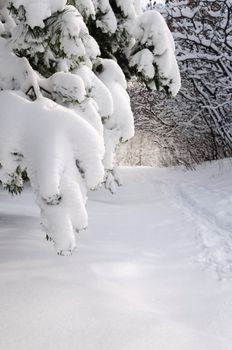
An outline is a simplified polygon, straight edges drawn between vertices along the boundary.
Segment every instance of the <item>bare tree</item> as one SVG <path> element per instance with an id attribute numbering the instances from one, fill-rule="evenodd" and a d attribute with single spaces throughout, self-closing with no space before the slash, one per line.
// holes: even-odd
<path id="1" fill-rule="evenodd" d="M 143 155 L 143 166 L 146 162 L 150 165 L 150 158 L 159 165 L 164 166 L 184 165 L 187 167 L 191 167 L 206 160 L 210 160 L 223 157 L 222 149 L 216 145 L 216 141 L 213 133 L 211 127 L 203 120 L 199 111 L 191 117 L 192 111 L 197 111 L 198 107 L 197 102 L 191 102 L 179 95 L 174 98 L 168 98 L 165 94 L 147 91 L 146 87 L 136 81 L 132 81 L 129 91 L 132 103 L 132 107 L 135 118 L 135 125 L 138 135 L 147 135 L 148 143 L 143 142 L 143 152 L 148 154 L 148 160 Z M 151 153 L 151 143 L 153 143 L 153 156 Z M 134 148 L 139 147 L 139 143 L 135 143 Z M 138 161 L 134 159 L 135 164 Z"/>
<path id="2" fill-rule="evenodd" d="M 173 33 L 175 39 L 178 59 L 183 78 L 183 85 L 181 93 L 183 99 L 189 100 L 189 104 L 196 104 L 198 108 L 192 111 L 192 118 L 198 118 L 199 113 L 204 122 L 210 130 L 216 141 L 223 149 L 224 156 L 231 155 L 232 147 L 232 28 L 232 2 L 228 0 L 211 1 L 213 0 L 190 0 L 188 1 L 171 1 L 166 5 L 167 17 L 167 21 Z"/>

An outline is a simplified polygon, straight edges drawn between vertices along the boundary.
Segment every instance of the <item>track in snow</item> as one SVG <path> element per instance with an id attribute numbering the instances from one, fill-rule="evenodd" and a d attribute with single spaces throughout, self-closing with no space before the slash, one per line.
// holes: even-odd
<path id="1" fill-rule="evenodd" d="M 173 194 L 173 202 L 184 214 L 188 216 L 192 223 L 196 228 L 198 242 L 201 247 L 202 251 L 199 257 L 199 262 L 203 263 L 206 267 L 215 272 L 218 278 L 232 277 L 232 222 L 225 221 L 217 216 L 217 213 L 210 212 L 207 208 L 203 206 L 200 200 L 196 201 L 193 197 L 193 193 L 196 196 L 199 190 L 197 185 L 193 186 L 188 183 L 174 185 L 170 192 Z M 201 192 L 204 192 L 204 187 L 201 185 Z M 215 203 L 215 210 L 217 207 L 217 203 Z M 205 192 L 209 191 L 208 186 Z"/>

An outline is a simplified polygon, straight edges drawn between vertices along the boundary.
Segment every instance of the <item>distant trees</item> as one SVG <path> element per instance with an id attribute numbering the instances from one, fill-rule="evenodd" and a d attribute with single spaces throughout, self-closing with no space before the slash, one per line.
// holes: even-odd
<path id="1" fill-rule="evenodd" d="M 215 150 L 217 150 L 215 143 L 215 139 L 208 125 L 203 122 L 200 114 L 191 118 L 193 111 L 198 111 L 198 106 L 197 101 L 191 103 L 182 96 L 178 94 L 175 98 L 167 98 L 166 94 L 147 91 L 146 87 L 135 81 L 130 86 L 129 93 L 131 98 L 135 121 L 136 134 L 139 136 L 136 144 L 137 136 L 129 143 L 127 151 L 127 160 L 129 164 L 144 165 L 156 165 L 165 166 L 184 165 L 187 167 L 191 167 L 195 164 L 208 160 L 215 159 Z M 139 163 L 137 154 L 142 154 L 141 160 L 141 164 Z M 184 79 L 184 83 L 187 89 L 187 79 Z M 136 152 L 131 152 L 131 148 L 136 148 Z M 139 142 L 142 134 L 143 136 L 143 142 Z"/>
<path id="2" fill-rule="evenodd" d="M 198 108 L 190 113 L 192 120 L 202 118 L 202 124 L 209 128 L 211 134 L 215 139 L 215 145 L 220 148 L 223 156 L 231 155 L 232 151 L 232 41 L 232 2 L 228 0 L 211 1 L 213 0 L 192 0 L 190 1 L 170 1 L 166 7 L 167 11 L 167 21 L 169 24 L 176 42 L 177 54 L 183 77 L 182 98 L 188 100 L 191 105 L 197 104 Z M 215 157 L 219 156 L 216 148 L 215 150 Z"/>
<path id="3" fill-rule="evenodd" d="M 183 163 L 189 165 L 207 160 L 231 156 L 232 152 L 232 41 L 232 1 L 224 0 L 215 1 L 207 0 L 167 1 L 164 9 L 160 9 L 163 13 L 174 37 L 177 57 L 181 73 L 182 87 L 176 99 L 168 99 L 165 95 L 149 94 L 140 85 L 134 84 L 131 91 L 132 100 L 135 111 L 135 121 L 138 129 L 145 129 L 152 137 L 155 144 L 159 147 L 160 161 L 162 165 Z M 154 7 L 154 3 L 148 0 L 148 9 Z"/>

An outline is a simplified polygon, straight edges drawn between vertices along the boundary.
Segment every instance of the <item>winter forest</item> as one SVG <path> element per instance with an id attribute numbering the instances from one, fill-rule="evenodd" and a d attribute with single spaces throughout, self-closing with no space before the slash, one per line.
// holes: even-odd
<path id="1" fill-rule="evenodd" d="M 0 291 L 0 349 L 5 350 L 179 350 L 231 350 L 232 293 L 232 86 L 232 0 L 156 0 L 0 0 Z"/>

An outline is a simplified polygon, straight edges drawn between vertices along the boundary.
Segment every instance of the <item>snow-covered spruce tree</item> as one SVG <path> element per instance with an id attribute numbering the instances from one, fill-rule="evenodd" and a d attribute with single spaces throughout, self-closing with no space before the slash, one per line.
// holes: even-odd
<path id="1" fill-rule="evenodd" d="M 132 137 L 134 132 L 133 119 L 125 76 L 117 61 L 118 60 L 127 74 L 138 74 L 150 88 L 164 90 L 175 96 L 180 86 L 180 78 L 174 54 L 174 45 L 168 29 L 161 15 L 154 11 L 148 15 L 140 13 L 138 2 L 131 0 L 126 1 L 118 0 L 111 1 L 105 0 L 2 0 L 0 4 L 0 109 L 0 180 L 3 186 L 12 193 L 21 192 L 25 177 L 29 178 L 41 211 L 41 223 L 47 237 L 53 240 L 58 253 L 63 254 L 71 252 L 75 246 L 75 232 L 87 227 L 87 215 L 85 206 L 87 195 L 87 189 L 94 189 L 105 180 L 107 186 L 113 191 L 114 181 L 114 153 L 116 146 Z"/>
<path id="2" fill-rule="evenodd" d="M 232 2 L 229 0 L 221 0 L 217 1 L 207 0 L 190 0 L 186 1 L 168 1 L 166 8 L 166 18 L 176 41 L 177 51 L 177 56 L 182 74 L 182 88 L 178 100 L 187 101 L 189 105 L 193 107 L 190 115 L 191 119 L 191 123 L 196 125 L 195 133 L 201 122 L 203 129 L 208 129 L 208 133 L 214 140 L 214 158 L 226 156 L 231 156 L 232 152 L 232 62 L 231 58 L 232 54 Z"/>

